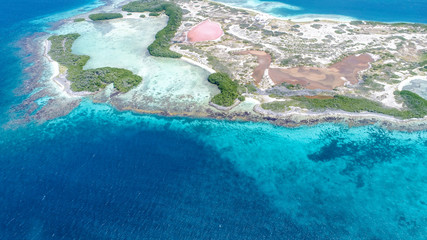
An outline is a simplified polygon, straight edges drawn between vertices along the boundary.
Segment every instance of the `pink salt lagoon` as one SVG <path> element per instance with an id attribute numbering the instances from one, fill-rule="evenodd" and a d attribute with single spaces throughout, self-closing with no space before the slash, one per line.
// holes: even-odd
<path id="1" fill-rule="evenodd" d="M 194 27 L 187 33 L 187 37 L 188 41 L 193 42 L 209 41 L 218 39 L 219 38 L 223 35 L 223 32 L 219 23 L 210 21 L 211 20 L 206 20 Z"/>

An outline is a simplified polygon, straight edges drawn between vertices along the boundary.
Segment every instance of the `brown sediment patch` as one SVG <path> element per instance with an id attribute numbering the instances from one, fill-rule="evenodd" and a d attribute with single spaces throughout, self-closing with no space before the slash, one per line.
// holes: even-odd
<path id="1" fill-rule="evenodd" d="M 358 73 L 363 70 L 369 68 L 369 63 L 375 60 L 368 54 L 365 54 L 357 56 L 350 56 L 345 58 L 341 61 L 332 65 L 327 68 L 306 67 L 290 68 L 287 69 L 283 68 L 269 68 L 269 75 L 272 81 L 277 85 L 283 83 L 298 84 L 308 89 L 314 89 L 331 90 L 337 87 L 343 86 L 347 81 L 351 84 L 358 84 Z"/>
<path id="2" fill-rule="evenodd" d="M 360 71 L 365 70 L 369 68 L 369 63 L 373 62 L 375 60 L 368 54 L 361 54 L 363 55 L 355 56 L 350 56 L 345 58 L 341 61 L 334 64 L 329 67 L 331 69 L 337 69 L 351 84 L 355 84 L 359 83 L 357 78 Z"/>
<path id="3" fill-rule="evenodd" d="M 314 89 L 331 90 L 336 87 L 344 85 L 345 81 L 341 77 L 337 70 L 331 71 L 328 69 L 317 68 L 311 67 L 301 67 L 297 68 L 284 69 L 280 68 L 269 68 L 269 75 L 273 82 L 277 85 L 285 82 L 291 84 L 296 85 L 298 84 L 308 89 Z"/>
<path id="4" fill-rule="evenodd" d="M 265 72 L 270 66 L 272 60 L 271 55 L 263 51 L 249 50 L 251 51 L 246 51 L 238 52 L 237 54 L 245 55 L 250 54 L 257 57 L 258 62 L 258 66 L 254 69 L 252 76 L 255 80 L 255 84 L 259 84 L 263 78 Z"/>

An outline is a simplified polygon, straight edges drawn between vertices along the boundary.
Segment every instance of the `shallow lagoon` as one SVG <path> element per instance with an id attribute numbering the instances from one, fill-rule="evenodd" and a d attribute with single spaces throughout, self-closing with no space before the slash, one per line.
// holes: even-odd
<path id="1" fill-rule="evenodd" d="M 404 86 L 403 89 L 403 90 L 407 90 L 412 91 L 416 93 L 425 99 L 427 99 L 427 79 L 413 79 L 409 84 Z"/>
<path id="2" fill-rule="evenodd" d="M 73 23 L 58 30 L 58 34 L 78 32 L 82 36 L 75 41 L 72 49 L 74 54 L 88 55 L 92 58 L 86 63 L 85 69 L 109 66 L 128 69 L 143 77 L 143 83 L 126 94 L 122 94 L 114 98 L 115 103 L 125 108 L 127 107 L 139 110 L 150 111 L 186 112 L 199 111 L 207 106 L 211 97 L 220 92 L 218 88 L 207 81 L 208 71 L 179 59 L 172 59 L 158 58 L 150 56 L 147 50 L 148 45 L 153 42 L 155 34 L 166 25 L 167 17 L 131 18 L 100 22 Z"/>

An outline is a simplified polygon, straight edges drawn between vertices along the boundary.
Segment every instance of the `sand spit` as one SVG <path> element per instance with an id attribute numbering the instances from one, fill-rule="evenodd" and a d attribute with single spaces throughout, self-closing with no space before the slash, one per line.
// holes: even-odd
<path id="1" fill-rule="evenodd" d="M 191 59 L 186 57 L 181 57 L 181 60 L 185 61 L 191 64 L 199 67 L 204 69 L 210 73 L 212 73 L 210 74 L 217 72 L 208 66 Z"/>
<path id="2" fill-rule="evenodd" d="M 302 67 L 283 69 L 285 68 L 269 68 L 269 75 L 273 82 L 277 85 L 284 83 L 292 84 L 294 85 L 298 84 L 308 89 L 313 89 L 332 90 L 338 87 L 344 86 L 347 83 L 354 85 L 359 82 L 358 77 L 359 72 L 369 68 L 369 63 L 374 61 L 369 54 L 365 54 L 357 56 L 350 56 L 345 58 L 341 61 L 332 65 L 328 68 L 308 67 Z"/>
<path id="3" fill-rule="evenodd" d="M 187 34 L 187 40 L 190 42 L 194 42 L 211 41 L 219 39 L 224 33 L 219 23 L 208 20 L 205 20 L 191 29 Z"/>

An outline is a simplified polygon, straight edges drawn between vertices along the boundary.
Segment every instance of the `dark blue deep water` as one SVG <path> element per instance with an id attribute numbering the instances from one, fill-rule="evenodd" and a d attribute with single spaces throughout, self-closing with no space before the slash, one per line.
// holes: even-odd
<path id="1" fill-rule="evenodd" d="M 30 64 L 21 60 L 25 57 L 13 43 L 22 37 L 47 28 L 46 23 L 30 21 L 36 18 L 78 7 L 89 2 L 81 1 L 57 1 L 3 0 L 0 4 L 2 26 L 0 38 L 0 122 L 4 127 L 0 127 L 0 239 L 10 240 L 81 239 L 386 239 L 427 239 L 427 131 L 408 132 L 388 131 L 375 126 L 352 128 L 337 124 L 329 124 L 291 129 L 260 123 L 248 123 L 186 118 L 168 118 L 119 112 L 107 105 L 84 100 L 79 107 L 66 116 L 40 124 L 32 123 L 17 127 L 4 124 L 10 120 L 9 109 L 24 99 L 17 89 L 28 76 L 21 71 Z"/>

